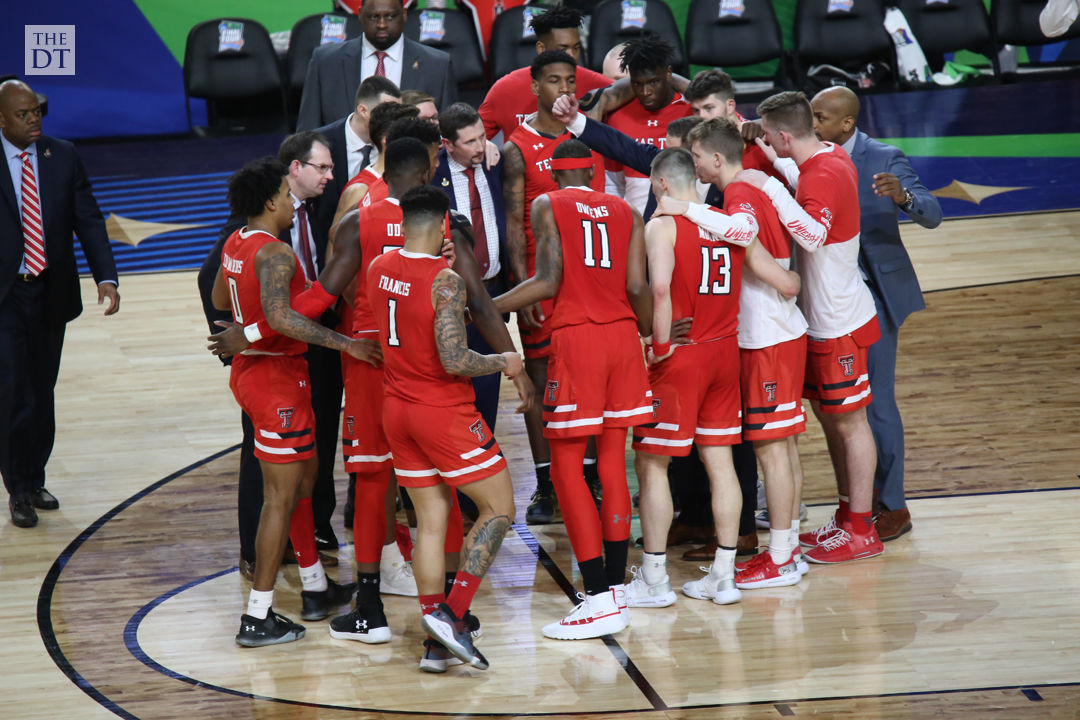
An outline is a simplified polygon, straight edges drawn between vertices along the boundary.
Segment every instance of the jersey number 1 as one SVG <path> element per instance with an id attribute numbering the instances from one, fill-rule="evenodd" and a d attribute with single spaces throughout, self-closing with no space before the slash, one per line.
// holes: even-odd
<path id="1" fill-rule="evenodd" d="M 388 300 L 388 338 L 387 345 L 393 347 L 400 347 L 400 340 L 397 329 L 396 312 L 397 300 L 392 298 Z"/>
<path id="2" fill-rule="evenodd" d="M 720 245 L 704 245 L 700 247 L 702 261 L 701 270 L 701 281 L 698 291 L 700 295 L 725 295 L 730 293 L 730 278 L 731 274 L 730 251 L 728 247 Z"/>
<path id="3" fill-rule="evenodd" d="M 596 267 L 597 263 L 595 257 L 593 235 L 594 224 L 592 220 L 582 220 L 584 239 L 584 262 L 587 267 Z M 603 269 L 612 268 L 607 228 L 605 223 L 596 223 L 595 225 L 600 243 L 600 254 L 599 267 Z"/>

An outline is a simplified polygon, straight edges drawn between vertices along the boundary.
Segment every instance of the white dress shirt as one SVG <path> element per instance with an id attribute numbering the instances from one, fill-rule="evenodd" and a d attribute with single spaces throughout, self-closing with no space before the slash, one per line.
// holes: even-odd
<path id="1" fill-rule="evenodd" d="M 403 65 L 404 34 L 397 41 L 385 50 L 387 54 L 384 60 L 385 77 L 401 88 L 401 81 Z M 362 50 L 361 81 L 375 75 L 378 62 L 376 54 L 377 50 L 368 40 L 366 36 L 362 36 Z"/>
<path id="2" fill-rule="evenodd" d="M 20 156 L 23 151 L 19 149 L 11 143 L 0 132 L 0 140 L 7 163 L 14 190 L 20 217 L 22 217 L 22 187 L 23 162 Z M 25 150 L 29 155 L 29 160 L 33 169 L 38 189 L 38 197 L 42 220 L 42 241 L 44 246 L 45 229 L 44 225 L 45 213 L 41 190 L 40 175 L 38 169 L 38 163 L 36 143 L 31 143 Z M 26 274 L 28 270 L 24 258 L 20 261 L 19 274 Z M 20 237 L 20 246 L 22 241 Z"/>
<path id="3" fill-rule="evenodd" d="M 297 210 L 302 202 L 290 193 L 293 203 L 294 212 L 293 215 L 293 224 L 290 230 L 291 245 L 297 257 L 302 272 L 306 275 L 306 271 L 301 250 L 301 235 Z M 319 270 L 316 250 L 310 224 L 310 213 L 308 213 L 307 222 L 307 227 L 308 245 L 313 267 L 317 277 L 310 277 L 306 280 L 313 282 L 318 279 Z"/>
<path id="4" fill-rule="evenodd" d="M 474 169 L 474 178 L 481 202 L 489 261 L 489 267 L 482 278 L 487 280 L 497 276 L 500 270 L 499 239 L 494 203 L 482 164 L 475 164 Z M 472 207 L 470 201 L 469 185 L 465 167 L 448 154 L 447 159 L 457 210 L 471 220 Z"/>
<path id="5" fill-rule="evenodd" d="M 370 144 L 359 137 L 350 125 L 354 112 L 346 119 L 345 128 L 346 147 L 348 162 L 348 177 L 346 181 L 352 179 L 363 169 L 361 165 L 363 161 L 363 149 Z M 378 149 L 371 145 L 371 151 L 369 155 L 369 165 L 375 163 L 379 155 Z"/>

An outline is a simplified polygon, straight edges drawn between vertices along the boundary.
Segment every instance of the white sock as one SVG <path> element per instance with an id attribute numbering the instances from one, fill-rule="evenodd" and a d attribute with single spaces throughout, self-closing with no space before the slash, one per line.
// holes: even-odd
<path id="1" fill-rule="evenodd" d="M 714 576 L 721 579 L 734 577 L 734 566 L 736 554 L 736 549 L 725 549 L 721 547 L 717 549 L 711 571 Z"/>
<path id="2" fill-rule="evenodd" d="M 300 567 L 300 577 L 304 591 L 311 591 L 320 592 L 328 589 L 327 578 L 323 567 L 321 561 L 317 560 L 314 564 L 308 567 Z"/>
<path id="3" fill-rule="evenodd" d="M 274 594 L 273 589 L 266 591 L 258 591 L 254 589 L 250 590 L 246 613 L 248 615 L 260 619 L 266 619 L 273 602 Z"/>
<path id="4" fill-rule="evenodd" d="M 642 574 L 647 584 L 652 585 L 662 582 L 667 575 L 667 562 L 666 553 L 655 553 L 643 552 L 642 557 L 642 564 L 641 568 Z"/>
<path id="5" fill-rule="evenodd" d="M 797 515 L 791 525 L 790 545 L 792 550 L 798 549 L 800 547 L 799 536 L 800 521 Z"/>
<path id="6" fill-rule="evenodd" d="M 382 547 L 380 562 L 380 571 L 383 567 L 388 568 L 406 563 L 395 539 Z"/>
<path id="7" fill-rule="evenodd" d="M 791 529 L 786 528 L 782 529 L 770 528 L 769 551 L 773 563 L 780 565 L 788 560 L 791 555 Z"/>

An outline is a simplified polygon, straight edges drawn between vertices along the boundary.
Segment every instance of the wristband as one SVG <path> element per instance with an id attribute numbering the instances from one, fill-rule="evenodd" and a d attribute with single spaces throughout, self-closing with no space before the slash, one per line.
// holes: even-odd
<path id="1" fill-rule="evenodd" d="M 665 355 L 670 351 L 671 345 L 670 340 L 660 343 L 655 341 L 652 347 L 654 356 L 657 357 L 661 357 Z"/>
<path id="2" fill-rule="evenodd" d="M 253 344 L 262 339 L 263 335 L 258 323 L 253 323 L 244 327 L 244 334 L 249 343 Z"/>

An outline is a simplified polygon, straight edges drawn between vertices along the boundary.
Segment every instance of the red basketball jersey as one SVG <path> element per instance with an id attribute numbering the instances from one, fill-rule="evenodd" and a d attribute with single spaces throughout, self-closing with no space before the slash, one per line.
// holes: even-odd
<path id="1" fill-rule="evenodd" d="M 527 271 L 530 277 L 535 273 L 535 240 L 530 223 L 531 204 L 539 195 L 559 189 L 550 173 L 550 163 L 555 147 L 573 136 L 567 131 L 554 138 L 541 134 L 526 123 L 518 126 L 508 139 L 519 148 L 523 156 L 525 169 L 524 214 L 524 226 L 526 237 L 526 255 Z M 604 174 L 603 157 L 593 151 L 594 175 L 591 186 L 595 190 L 604 191 Z"/>
<path id="2" fill-rule="evenodd" d="M 528 117 L 537 112 L 537 98 L 531 91 L 532 80 L 530 67 L 523 67 L 501 77 L 491 86 L 478 110 L 483 120 L 488 140 L 492 138 L 501 131 L 505 139 L 509 139 L 514 129 L 525 123 Z M 612 81 L 604 75 L 579 65 L 576 69 L 576 93 L 579 98 L 594 89 L 609 86 Z"/>
<path id="3" fill-rule="evenodd" d="M 403 215 L 399 202 L 396 198 L 388 197 L 367 207 L 362 207 L 357 217 L 360 230 L 361 268 L 357 275 L 355 284 L 356 290 L 354 297 L 353 333 L 376 331 L 378 327 L 368 302 L 367 289 L 367 268 L 376 257 L 388 251 L 402 247 L 404 242 L 401 227 Z M 445 238 L 450 239 L 449 213 L 447 214 L 444 226 Z"/>
<path id="4" fill-rule="evenodd" d="M 692 317 L 693 321 L 688 337 L 690 341 L 698 343 L 734 335 L 738 329 L 739 300 L 745 251 L 743 247 L 726 243 L 717 236 L 681 216 L 674 218 L 676 226 L 675 261 L 671 285 L 672 319 Z"/>
<path id="5" fill-rule="evenodd" d="M 448 267 L 445 258 L 409 252 L 402 248 L 385 253 L 374 259 L 368 270 L 368 299 L 377 321 L 384 362 L 386 392 L 409 402 L 433 406 L 449 406 L 474 402 L 475 396 L 469 377 L 451 375 L 442 367 L 434 333 L 435 313 L 431 297 L 432 283 L 437 274 Z"/>
<path id="6" fill-rule="evenodd" d="M 561 283 L 554 299 L 552 329 L 585 323 L 604 324 L 635 317 L 626 292 L 628 247 L 633 226 L 633 214 L 629 205 L 620 198 L 585 188 L 572 187 L 548 193 L 562 245 L 563 267 Z"/>
<path id="7" fill-rule="evenodd" d="M 253 231 L 243 227 L 234 232 L 225 243 L 222 253 L 222 269 L 230 294 L 233 318 L 238 324 L 247 325 L 265 320 L 261 298 L 261 288 L 255 265 L 255 256 L 265 244 L 280 242 L 278 238 L 261 231 Z M 296 355 L 306 352 L 308 344 L 275 332 L 271 337 L 261 339 L 251 345 L 249 349 L 254 352 L 287 355 Z M 305 276 L 293 257 L 294 274 L 289 287 L 290 300 L 305 289 Z"/>
<path id="8" fill-rule="evenodd" d="M 647 110 L 639 101 L 635 100 L 610 114 L 605 120 L 607 124 L 632 138 L 639 143 L 651 145 L 663 150 L 666 144 L 667 126 L 671 121 L 693 114 L 693 110 L 689 103 L 679 93 L 675 93 L 670 103 L 656 111 Z M 616 172 L 623 171 L 627 177 L 644 178 L 646 176 L 613 160 L 605 160 L 607 170 Z"/>
<path id="9" fill-rule="evenodd" d="M 373 171 L 370 165 L 358 173 L 347 182 L 343 190 L 357 184 L 365 184 L 370 188 L 376 181 L 381 178 L 381 175 Z"/>

